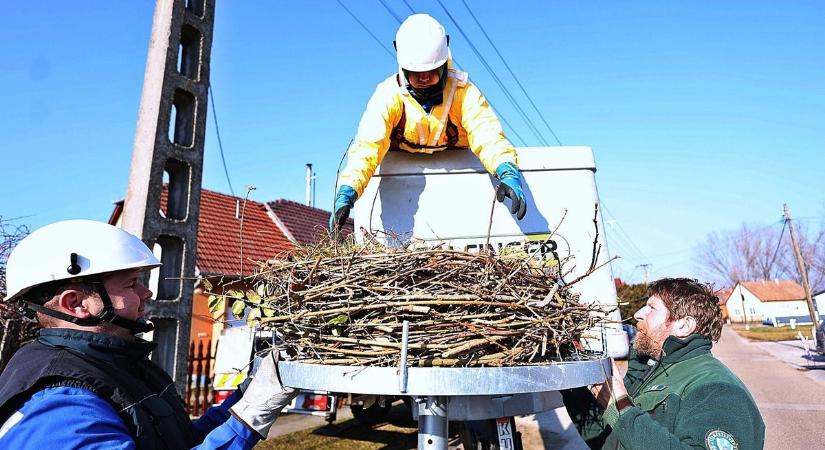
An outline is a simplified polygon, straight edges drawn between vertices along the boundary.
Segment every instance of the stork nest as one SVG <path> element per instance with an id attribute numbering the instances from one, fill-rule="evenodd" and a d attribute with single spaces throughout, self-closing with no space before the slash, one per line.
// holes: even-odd
<path id="1" fill-rule="evenodd" d="M 561 261 L 527 253 L 522 249 L 506 251 L 496 255 L 437 248 L 395 249 L 375 244 L 364 245 L 342 244 L 327 240 L 316 245 L 299 247 L 283 257 L 262 263 L 256 275 L 245 280 L 254 290 L 230 290 L 210 296 L 210 309 L 221 310 L 229 301 L 234 315 L 274 331 L 293 360 L 325 364 L 372 366 L 397 366 L 402 354 L 404 321 L 408 322 L 407 365 L 425 367 L 512 366 L 587 358 L 579 343 L 583 333 L 593 328 L 605 313 L 600 306 L 579 303 L 577 295 L 562 280 Z"/>

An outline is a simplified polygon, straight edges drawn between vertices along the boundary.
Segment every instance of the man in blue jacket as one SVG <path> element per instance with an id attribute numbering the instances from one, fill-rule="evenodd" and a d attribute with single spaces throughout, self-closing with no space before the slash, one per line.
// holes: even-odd
<path id="1" fill-rule="evenodd" d="M 120 229 L 104 223 L 72 219 L 45 226 L 22 240 L 9 257 L 7 264 L 8 297 L 4 301 L 16 303 L 37 318 L 43 328 L 37 340 L 19 349 L 0 377 L 0 448 L 75 449 L 113 448 L 122 449 L 249 449 L 265 437 L 281 410 L 290 403 L 296 392 L 280 384 L 275 353 L 267 354 L 250 382 L 219 406 L 211 408 L 201 419 L 191 423 L 171 378 L 147 357 L 156 345 L 138 338 L 134 334 L 150 331 L 153 326 L 142 319 L 145 303 L 153 294 L 139 281 L 140 273 L 160 266 L 160 262 L 140 239 Z"/>

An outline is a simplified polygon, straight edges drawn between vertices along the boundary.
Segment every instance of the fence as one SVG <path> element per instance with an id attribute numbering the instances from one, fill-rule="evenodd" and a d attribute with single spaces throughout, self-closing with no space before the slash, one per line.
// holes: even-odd
<path id="1" fill-rule="evenodd" d="M 184 397 L 188 413 L 193 417 L 200 417 L 211 405 L 213 400 L 212 377 L 212 367 L 214 362 L 214 358 L 211 352 L 211 340 L 199 340 L 196 347 L 194 340 L 190 342 L 188 370 L 188 375 L 189 383 Z"/>

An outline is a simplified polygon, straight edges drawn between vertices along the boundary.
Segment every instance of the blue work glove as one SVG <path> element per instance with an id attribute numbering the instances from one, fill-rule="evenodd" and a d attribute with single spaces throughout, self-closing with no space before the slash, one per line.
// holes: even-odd
<path id="1" fill-rule="evenodd" d="M 331 215 L 329 227 L 330 231 L 334 234 L 339 233 L 345 224 L 349 216 L 351 208 L 353 207 L 357 197 L 355 190 L 351 187 L 347 185 L 341 185 L 338 190 L 335 197 L 334 208 L 334 213 Z"/>
<path id="2" fill-rule="evenodd" d="M 519 221 L 525 216 L 527 207 L 525 194 L 522 188 L 522 179 L 520 171 L 513 163 L 506 162 L 499 165 L 496 170 L 496 176 L 501 181 L 496 191 L 496 196 L 498 201 L 503 202 L 505 197 L 509 197 L 511 200 L 510 212 L 516 216 Z"/>

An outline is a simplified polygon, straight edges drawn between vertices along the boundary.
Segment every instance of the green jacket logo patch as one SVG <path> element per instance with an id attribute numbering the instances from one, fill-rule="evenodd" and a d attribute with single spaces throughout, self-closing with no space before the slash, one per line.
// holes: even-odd
<path id="1" fill-rule="evenodd" d="M 707 433 L 705 442 L 706 446 L 709 450 L 738 450 L 739 446 L 731 434 L 721 430 L 712 430 Z"/>

